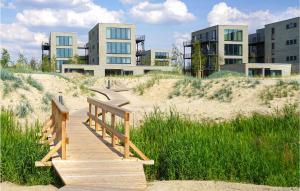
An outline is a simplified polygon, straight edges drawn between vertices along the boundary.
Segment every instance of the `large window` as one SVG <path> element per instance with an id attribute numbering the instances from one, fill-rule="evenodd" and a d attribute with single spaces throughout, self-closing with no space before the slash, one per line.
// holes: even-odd
<path id="1" fill-rule="evenodd" d="M 107 64 L 131 64 L 131 58 L 129 57 L 107 57 Z"/>
<path id="2" fill-rule="evenodd" d="M 168 59 L 169 57 L 169 53 L 167 52 L 155 52 L 155 59 Z"/>
<path id="3" fill-rule="evenodd" d="M 56 63 L 56 69 L 60 69 L 62 64 L 66 64 L 68 62 L 65 60 L 57 60 Z"/>
<path id="4" fill-rule="evenodd" d="M 227 41 L 240 41 L 244 40 L 242 38 L 243 34 L 242 30 L 234 29 L 224 29 L 224 40 Z"/>
<path id="5" fill-rule="evenodd" d="M 130 43 L 120 42 L 107 42 L 107 54 L 130 54 L 131 52 L 131 45 Z"/>
<path id="6" fill-rule="evenodd" d="M 225 55 L 241 56 L 242 56 L 242 45 L 238 44 L 225 44 L 225 48 L 224 46 L 225 51 Z"/>
<path id="7" fill-rule="evenodd" d="M 57 36 L 56 39 L 56 45 L 59 46 L 72 46 L 72 36 Z"/>
<path id="8" fill-rule="evenodd" d="M 242 59 L 225 59 L 225 64 L 242 64 Z"/>
<path id="9" fill-rule="evenodd" d="M 117 28 L 110 27 L 106 28 L 106 38 L 109 39 L 127 39 L 125 40 L 131 39 L 131 32 L 130 28 Z"/>
<path id="10" fill-rule="evenodd" d="M 69 58 L 73 56 L 73 53 L 72 48 L 57 48 L 56 51 L 56 57 L 59 58 Z"/>

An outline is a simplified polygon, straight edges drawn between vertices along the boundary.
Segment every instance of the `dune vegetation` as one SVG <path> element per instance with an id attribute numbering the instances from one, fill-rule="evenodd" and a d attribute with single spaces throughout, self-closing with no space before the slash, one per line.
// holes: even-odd
<path id="1" fill-rule="evenodd" d="M 219 180 L 237 182 L 242 182 L 275 186 L 299 186 L 299 125 L 300 121 L 299 117 L 299 113 L 294 105 L 289 105 L 271 115 L 266 115 L 255 113 L 250 117 L 246 117 L 240 116 L 235 119 L 222 123 L 193 121 L 180 115 L 175 111 L 171 111 L 167 114 L 163 113 L 158 110 L 147 115 L 144 122 L 140 128 L 133 129 L 131 133 L 131 139 L 145 154 L 155 161 L 154 166 L 148 166 L 144 169 L 149 180 Z"/>

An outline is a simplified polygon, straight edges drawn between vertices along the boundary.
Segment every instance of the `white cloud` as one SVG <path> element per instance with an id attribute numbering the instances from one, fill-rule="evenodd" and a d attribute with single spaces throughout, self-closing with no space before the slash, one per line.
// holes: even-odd
<path id="1" fill-rule="evenodd" d="M 143 0 L 119 0 L 124 4 L 134 4 L 139 2 Z"/>
<path id="2" fill-rule="evenodd" d="M 212 9 L 208 14 L 207 16 L 207 20 L 210 26 L 216 25 L 219 24 L 245 24 L 249 26 L 249 30 L 252 32 L 256 30 L 257 28 L 261 28 L 266 24 L 295 17 L 300 16 L 300 8 L 296 8 L 290 7 L 286 10 L 275 14 L 270 12 L 269 10 L 260 10 L 252 12 L 244 12 L 237 9 L 238 8 L 228 6 L 225 2 L 220 2 L 222 3 L 215 4 Z"/>
<path id="3" fill-rule="evenodd" d="M 143 2 L 140 3 L 132 7 L 129 12 L 130 12 L 131 16 L 132 16 L 144 22 L 149 23 L 158 24 L 156 23 L 178 22 L 187 22 L 195 19 L 195 16 L 191 13 L 189 12 L 187 7 L 185 3 L 179 0 L 166 0 L 165 2 L 161 3 L 151 3 L 147 1 Z"/>
<path id="4" fill-rule="evenodd" d="M 122 15 L 122 11 L 110 11 L 100 6 L 95 4 L 89 0 L 64 0 L 69 2 L 73 5 L 79 5 L 70 9 L 69 8 L 59 9 L 46 8 L 40 9 L 26 9 L 21 12 L 17 14 L 16 19 L 21 23 L 28 26 L 55 26 L 76 27 L 80 27 L 89 28 L 100 22 L 106 23 L 108 22 L 117 23 L 121 22 Z M 45 1 L 43 0 L 34 0 L 37 1 Z"/>
<path id="5" fill-rule="evenodd" d="M 26 54 L 28 54 L 26 56 L 32 57 L 32 56 L 37 58 L 40 57 L 41 53 L 40 48 L 41 44 L 43 41 L 47 41 L 48 39 L 44 33 L 38 32 L 33 32 L 24 26 L 21 25 L 17 23 L 13 23 L 9 24 L 0 24 L 0 30 L 1 48 L 5 48 L 9 50 L 9 51 L 12 55 L 12 57 L 16 57 L 19 52 Z"/>
<path id="6" fill-rule="evenodd" d="M 182 51 L 183 47 L 183 42 L 187 41 L 191 39 L 191 33 L 186 33 L 174 32 L 173 34 L 174 42 L 176 43 L 174 43 L 177 48 Z"/>

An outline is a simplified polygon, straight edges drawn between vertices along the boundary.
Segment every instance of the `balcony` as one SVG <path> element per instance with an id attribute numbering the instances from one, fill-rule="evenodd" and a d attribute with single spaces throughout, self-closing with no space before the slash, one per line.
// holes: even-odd
<path id="1" fill-rule="evenodd" d="M 145 41 L 145 35 L 137 35 L 136 38 L 136 43 L 139 43 Z"/>
<path id="2" fill-rule="evenodd" d="M 186 47 L 191 47 L 192 45 L 192 41 L 185 41 L 184 43 L 183 41 L 183 46 Z"/>
<path id="3" fill-rule="evenodd" d="M 136 53 L 137 58 L 139 56 L 144 56 L 146 52 L 143 50 L 138 50 Z"/>
<path id="4" fill-rule="evenodd" d="M 184 54 L 184 59 L 191 59 L 191 54 L 189 52 L 188 54 Z"/>
<path id="5" fill-rule="evenodd" d="M 50 45 L 51 44 L 42 42 L 41 48 L 43 49 L 41 50 L 50 50 Z"/>

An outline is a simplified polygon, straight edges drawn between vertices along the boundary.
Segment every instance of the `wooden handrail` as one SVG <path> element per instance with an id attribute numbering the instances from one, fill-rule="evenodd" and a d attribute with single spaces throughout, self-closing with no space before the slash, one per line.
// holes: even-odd
<path id="1" fill-rule="evenodd" d="M 95 129 L 96 131 L 100 129 L 99 126 L 101 127 L 102 131 L 102 137 L 105 138 L 106 136 L 106 131 L 110 132 L 111 134 L 112 146 L 115 146 L 115 139 L 116 137 L 120 140 L 124 142 L 124 158 L 129 158 L 130 150 L 130 148 L 134 150 L 140 157 L 141 159 L 146 161 L 150 161 L 148 157 L 146 157 L 144 153 L 137 148 L 130 140 L 130 127 L 129 122 L 131 111 L 124 108 L 121 108 L 99 100 L 89 97 L 88 96 L 87 101 L 89 105 L 89 112 L 87 112 L 88 119 L 90 128 L 92 128 L 92 121 L 94 121 L 95 125 Z M 116 116 L 117 116 L 123 120 L 124 124 L 124 134 L 120 132 L 115 128 L 116 124 Z M 107 123 L 108 112 L 109 113 L 111 114 L 110 120 L 110 124 Z M 99 118 L 99 111 L 100 111 L 102 115 L 100 117 L 102 118 Z M 94 114 L 91 112 L 93 111 L 92 107 L 94 107 Z"/>
<path id="2" fill-rule="evenodd" d="M 47 155 L 40 161 L 36 162 L 36 166 L 47 166 L 49 165 L 49 161 L 53 154 L 58 153 L 62 160 L 66 160 L 66 145 L 68 142 L 68 140 L 66 132 L 66 124 L 69 117 L 69 110 L 56 99 L 54 98 L 51 100 L 52 112 L 50 119 L 46 121 L 46 122 L 42 130 L 43 135 L 41 140 L 40 141 L 41 143 L 45 143 L 52 144 L 51 149 Z M 44 140 L 48 138 L 50 139 L 46 140 Z"/>

